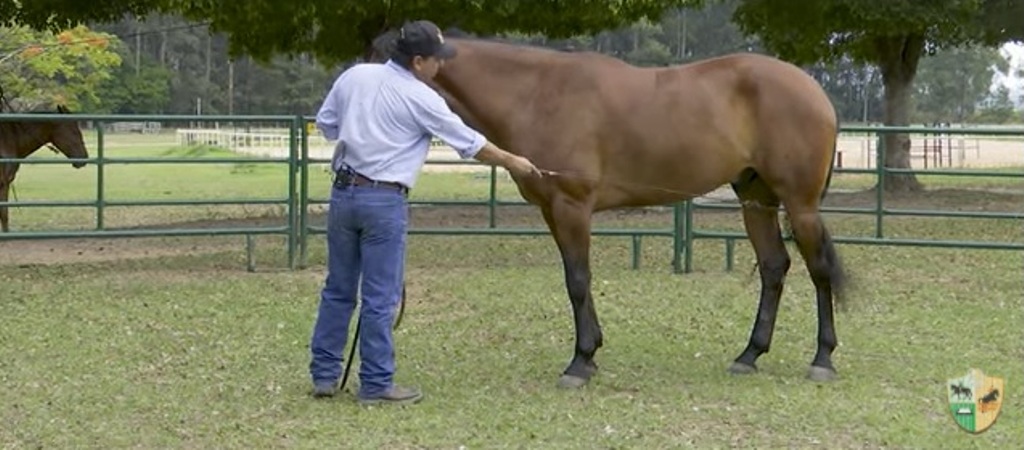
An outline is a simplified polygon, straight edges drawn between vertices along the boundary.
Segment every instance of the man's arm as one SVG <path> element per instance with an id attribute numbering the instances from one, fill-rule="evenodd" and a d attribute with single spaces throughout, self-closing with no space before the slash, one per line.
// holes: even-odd
<path id="1" fill-rule="evenodd" d="M 485 145 L 475 154 L 473 158 L 481 162 L 492 165 L 496 165 L 508 168 L 508 166 L 514 163 L 514 159 L 519 157 L 518 156 L 505 151 L 500 148 L 496 145 L 489 141 L 485 141 Z"/>
<path id="2" fill-rule="evenodd" d="M 458 152 L 461 157 L 465 159 L 472 158 L 488 164 L 501 166 L 518 175 L 541 175 L 540 171 L 526 158 L 509 153 L 486 139 L 483 135 L 469 127 L 455 114 L 451 110 L 441 96 L 431 90 L 430 94 L 415 98 L 413 102 L 417 110 L 417 119 L 428 133 L 439 138 Z"/>
<path id="3" fill-rule="evenodd" d="M 341 112 L 343 99 L 341 93 L 341 76 L 338 81 L 336 81 L 325 98 L 316 116 L 316 126 L 323 134 L 326 139 L 332 141 L 338 139 L 340 134 L 341 118 Z"/>

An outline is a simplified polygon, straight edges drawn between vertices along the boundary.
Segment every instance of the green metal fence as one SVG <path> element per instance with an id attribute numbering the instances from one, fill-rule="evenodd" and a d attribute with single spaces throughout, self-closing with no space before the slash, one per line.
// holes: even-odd
<path id="1" fill-rule="evenodd" d="M 476 201 L 471 200 L 449 201 L 427 200 L 409 200 L 410 206 L 479 206 L 488 208 L 488 225 L 482 228 L 462 227 L 457 228 L 411 227 L 408 232 L 411 235 L 483 236 L 533 236 L 550 234 L 546 228 L 519 228 L 499 227 L 497 221 L 497 211 L 500 206 L 521 205 L 529 205 L 524 201 L 510 201 L 498 199 L 497 188 L 499 173 L 497 167 L 489 166 L 489 187 L 487 199 Z M 677 249 L 673 263 L 678 272 L 680 266 L 679 251 L 682 247 L 680 228 L 683 207 L 682 203 L 673 206 L 674 222 L 671 227 L 652 229 L 596 228 L 592 230 L 592 236 L 617 236 L 630 238 L 632 245 L 632 268 L 639 268 L 643 237 L 664 237 L 673 239 L 673 248 Z M 308 129 L 301 130 L 301 165 L 303 172 L 300 198 L 303 203 L 299 210 L 304 212 L 300 220 L 303 237 L 325 234 L 326 227 L 309 225 L 308 218 L 309 206 L 328 204 L 329 198 L 310 198 L 308 168 L 310 164 L 329 164 L 331 159 L 311 158 L 308 152 Z M 454 165 L 487 166 L 475 161 L 428 161 L 427 165 Z M 308 239 L 303 238 L 300 245 L 300 265 L 305 265 L 307 260 Z M 307 117 L 306 121 L 313 121 L 314 117 Z"/>
<path id="2" fill-rule="evenodd" d="M 68 231 L 16 231 L 0 235 L 0 240 L 105 237 L 138 237 L 216 235 L 236 235 L 249 237 L 247 248 L 251 255 L 253 235 L 280 235 L 285 237 L 289 266 L 293 268 L 306 264 L 309 237 L 325 233 L 324 227 L 310 225 L 310 206 L 328 203 L 328 199 L 310 197 L 310 166 L 330 161 L 310 157 L 308 124 L 313 118 L 302 116 L 176 116 L 32 114 L 2 114 L 0 121 L 21 120 L 56 120 L 91 121 L 97 127 L 97 145 L 87 163 L 97 165 L 95 201 L 29 201 L 0 203 L 22 207 L 67 206 L 96 208 L 96 223 L 92 229 Z M 230 122 L 280 125 L 288 130 L 288 157 L 192 158 L 112 158 L 104 155 L 104 130 L 113 122 L 137 122 L 142 121 L 188 123 Z M 111 165 L 156 164 L 198 164 L 243 163 L 288 165 L 287 191 L 273 198 L 238 198 L 195 200 L 134 200 L 114 201 L 106 198 L 104 186 L 104 168 Z M 106 227 L 103 209 L 114 206 L 191 205 L 228 205 L 232 204 L 282 205 L 287 211 L 284 224 L 264 227 L 178 227 L 167 229 L 119 229 Z M 632 239 L 632 267 L 639 267 L 642 237 L 664 237 L 672 240 L 674 272 L 689 272 L 693 270 L 693 243 L 698 240 L 724 240 L 726 268 L 731 268 L 735 241 L 747 239 L 743 233 L 698 228 L 694 214 L 701 209 L 739 209 L 739 204 L 700 204 L 691 200 L 671 205 L 672 223 L 658 229 L 594 229 L 594 236 L 620 236 Z M 872 215 L 876 218 L 873 237 L 835 236 L 835 242 L 850 244 L 916 246 L 1024 250 L 1024 244 L 1009 242 L 987 242 L 898 238 L 888 237 L 884 234 L 886 217 L 903 216 L 1023 220 L 1024 213 L 1006 212 L 1002 213 L 898 209 L 885 206 L 884 189 L 876 189 L 876 205 L 871 208 L 824 208 L 825 213 Z M 412 205 L 475 205 L 488 208 L 488 226 L 475 228 L 411 228 L 408 233 L 416 235 L 547 235 L 547 229 L 499 227 L 496 217 L 497 208 L 508 205 L 526 205 L 521 201 L 502 201 L 497 198 L 498 170 L 491 167 L 488 199 L 480 201 L 412 201 Z M 937 169 L 919 170 L 884 168 L 884 147 L 880 136 L 885 133 L 949 133 L 961 135 L 1024 136 L 1024 129 L 940 129 L 921 127 L 857 127 L 845 126 L 843 132 L 866 133 L 879 135 L 874 167 L 861 169 L 836 168 L 835 173 L 873 174 L 883 188 L 886 173 L 940 173 Z M 1007 177 L 1024 178 L 1024 172 L 1008 172 L 981 170 L 942 170 L 941 174 L 968 177 Z M 0 163 L 45 164 L 67 164 L 67 159 L 33 159 L 26 160 L 0 159 Z M 431 161 L 427 164 L 480 164 L 475 162 L 451 161 Z M 1021 160 L 1024 167 L 1024 145 Z"/>
<path id="3" fill-rule="evenodd" d="M 96 126 L 97 148 L 90 148 L 90 157 L 83 160 L 29 158 L 24 160 L 0 157 L 0 164 L 17 162 L 23 165 L 46 164 L 66 164 L 73 161 L 81 161 L 96 166 L 96 193 L 93 201 L 40 201 L 0 202 L 1 205 L 24 207 L 95 207 L 96 219 L 92 229 L 53 231 L 15 231 L 0 234 L 0 240 L 83 238 L 101 237 L 110 238 L 237 235 L 250 237 L 260 235 L 281 235 L 287 237 L 288 260 L 294 268 L 295 252 L 302 237 L 297 226 L 298 185 L 299 143 L 297 129 L 302 127 L 302 117 L 292 116 L 202 116 L 39 114 L 0 114 L 0 121 L 92 121 Z M 288 123 L 291 134 L 289 156 L 281 157 L 184 158 L 153 157 L 137 158 L 112 158 L 105 155 L 105 130 L 110 122 L 137 122 L 141 121 L 188 123 L 237 122 L 272 124 Z M 170 164 L 220 164 L 225 163 L 243 163 L 288 165 L 288 191 L 275 198 L 236 198 L 169 200 L 108 200 L 105 191 L 105 169 L 112 165 Z M 166 229 L 111 228 L 105 225 L 104 210 L 112 207 L 212 205 L 239 205 L 243 204 L 281 205 L 287 209 L 288 222 L 284 225 L 260 227 L 180 227 Z"/>
<path id="4" fill-rule="evenodd" d="M 1024 179 L 1024 142 L 1020 142 L 1018 171 L 1008 172 L 991 170 L 899 169 L 885 167 L 885 135 L 893 133 L 928 135 L 1006 136 L 1024 137 L 1024 128 L 951 128 L 842 126 L 841 131 L 845 133 L 867 133 L 877 135 L 874 156 L 874 167 L 861 169 L 847 168 L 833 168 L 835 174 L 873 174 L 877 183 L 875 191 L 875 205 L 870 208 L 836 207 L 823 207 L 822 212 L 827 213 L 874 216 L 874 232 L 872 237 L 832 236 L 836 243 L 845 244 L 950 248 L 1008 250 L 1024 250 L 1024 243 L 1005 241 L 973 241 L 886 237 L 885 232 L 885 217 L 919 217 L 1024 220 L 1024 212 L 975 212 L 940 210 L 903 209 L 886 207 L 885 196 L 886 174 L 937 174 L 960 177 L 998 177 Z M 693 243 L 700 239 L 716 239 L 725 241 L 725 265 L 727 270 L 732 269 L 734 245 L 737 239 L 746 239 L 746 234 L 740 233 L 701 229 L 693 223 L 694 212 L 701 209 L 740 210 L 739 204 L 700 205 L 688 200 L 685 210 L 683 272 L 693 271 L 692 254 Z"/>

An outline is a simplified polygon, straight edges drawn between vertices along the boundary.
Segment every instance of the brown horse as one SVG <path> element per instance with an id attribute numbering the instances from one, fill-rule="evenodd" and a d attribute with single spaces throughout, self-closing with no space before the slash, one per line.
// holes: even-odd
<path id="1" fill-rule="evenodd" d="M 88 154 L 81 131 L 76 121 L 51 120 L 47 121 L 0 121 L 0 158 L 11 159 L 24 159 L 43 146 L 52 143 L 58 151 L 70 159 L 88 159 Z M 16 176 L 19 166 L 16 162 L 0 163 L 0 202 L 7 202 L 10 188 Z M 9 232 L 9 217 L 8 206 L 4 205 L 0 207 L 0 231 Z M 71 112 L 61 104 L 57 108 L 57 112 L 67 114 Z M 80 161 L 71 163 L 74 168 L 82 168 L 87 163 Z"/>
<path id="2" fill-rule="evenodd" d="M 582 387 L 598 370 L 593 358 L 604 340 L 591 293 L 590 240 L 592 213 L 613 208 L 665 204 L 696 197 L 728 183 L 740 198 L 746 231 L 755 251 L 761 278 L 760 302 L 747 347 L 729 367 L 731 373 L 753 373 L 757 358 L 769 350 L 785 276 L 791 263 L 780 229 L 779 206 L 784 205 L 798 247 L 816 289 L 818 316 L 817 350 L 807 376 L 820 382 L 836 377 L 831 355 L 837 344 L 833 316 L 833 294 L 839 298 L 844 278 L 840 260 L 818 209 L 830 181 L 838 127 L 835 109 L 819 84 L 799 68 L 773 58 L 751 54 L 732 55 L 674 67 L 642 68 L 596 53 L 569 53 L 484 40 L 451 38 L 458 55 L 443 66 L 434 82 L 456 113 L 498 145 L 532 160 L 539 168 L 551 171 L 550 177 L 515 178 L 520 194 L 529 202 L 539 207 L 560 251 L 568 294 L 574 311 L 576 339 L 574 356 L 559 381 L 560 387 Z"/>

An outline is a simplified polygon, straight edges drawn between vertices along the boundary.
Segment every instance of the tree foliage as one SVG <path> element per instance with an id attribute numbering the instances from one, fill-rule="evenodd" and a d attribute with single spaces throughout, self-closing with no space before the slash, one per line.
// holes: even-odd
<path id="1" fill-rule="evenodd" d="M 229 55 L 229 34 L 210 30 L 205 19 L 191 21 L 178 14 L 149 13 L 145 18 L 126 15 L 107 24 L 94 23 L 91 28 L 121 37 L 123 44 L 110 41 L 124 62 L 100 88 L 100 103 L 83 102 L 83 109 L 93 112 L 194 114 L 200 109 L 205 114 L 308 114 L 315 111 L 336 74 L 348 64 L 317 64 L 311 53 L 301 52 L 294 56 L 273 56 L 261 64 L 247 55 Z M 504 40 L 571 51 L 593 51 L 614 56 L 637 65 L 658 66 L 690 62 L 737 51 L 765 52 L 759 36 L 745 36 L 732 21 L 735 10 L 749 0 L 715 0 L 702 7 L 670 8 L 654 19 L 637 20 L 589 34 L 574 34 L 564 37 L 536 32 L 494 32 Z M 846 55 L 804 66 L 825 87 L 843 122 L 879 122 L 885 120 L 884 96 L 881 69 Z M 968 53 L 954 47 L 936 50 L 935 56 L 923 56 L 915 89 L 909 90 L 916 108 L 910 108 L 911 122 L 956 121 L 955 111 L 966 110 L 983 99 L 965 99 L 963 106 L 949 107 L 950 89 L 956 89 L 965 61 L 979 59 L 975 53 L 987 51 L 984 47 L 972 47 Z M 1001 102 L 983 101 L 967 120 L 995 120 L 1006 115 L 985 110 L 1005 107 Z M 76 5 L 48 0 L 34 0 L 35 10 L 75 11 Z M 66 12 L 59 16 L 43 17 L 43 24 L 60 24 L 58 17 L 70 17 Z M 95 18 L 103 15 L 103 2 L 86 12 Z M 974 92 L 984 89 L 984 76 L 974 77 Z M 347 21 L 334 25 L 339 30 L 350 25 Z M 468 22 L 457 22 L 451 23 L 465 29 Z M 172 3 L 149 2 L 164 8 Z"/>
<path id="2" fill-rule="evenodd" d="M 165 8 L 171 7 L 178 0 L 90 0 L 86 1 L 76 0 L 0 0 L 0 25 L 20 24 L 38 30 L 56 31 L 91 22 L 109 22 L 116 21 L 129 14 L 142 15 Z"/>
<path id="3" fill-rule="evenodd" d="M 879 62 L 887 42 L 913 40 L 920 43 L 922 50 L 933 52 L 939 49 L 967 44 L 997 45 L 1004 42 L 1024 39 L 1024 7 L 1024 3 L 1017 0 L 933 0 L 925 1 L 903 0 L 745 0 L 735 13 L 735 20 L 745 32 L 759 36 L 770 49 L 786 59 L 798 63 L 807 63 L 832 60 L 844 56 L 871 63 Z"/>
<path id="4" fill-rule="evenodd" d="M 912 85 L 922 55 L 949 48 L 971 44 L 996 45 L 1007 41 L 1024 39 L 1024 3 L 1019 0 L 886 0 L 744 0 L 735 13 L 735 20 L 745 32 L 760 37 L 763 43 L 782 58 L 798 63 L 827 62 L 847 58 L 876 65 L 880 70 L 885 87 L 885 124 L 901 126 L 909 123 Z M 886 166 L 910 168 L 909 143 L 905 135 L 891 135 L 886 138 Z M 886 185 L 895 190 L 915 190 L 921 187 L 913 175 L 891 176 Z"/>
<path id="5" fill-rule="evenodd" d="M 111 71 L 122 62 L 115 49 L 119 41 L 107 34 L 94 32 L 83 25 L 57 33 L 34 31 L 26 27 L 0 27 L 0 84 L 7 102 L 16 110 L 26 110 L 45 105 L 63 104 L 73 109 L 77 109 L 86 103 L 98 103 L 97 88 L 106 80 L 111 78 Z"/>
<path id="6" fill-rule="evenodd" d="M 310 52 L 324 65 L 331 65 L 367 54 L 373 38 L 409 20 L 430 19 L 442 27 L 457 27 L 477 34 L 492 34 L 504 31 L 540 32 L 550 37 L 566 37 L 583 33 L 593 33 L 646 18 L 657 20 L 667 8 L 701 3 L 701 0 L 315 0 L 297 2 L 274 0 L 57 0 L 36 0 L 24 1 L 0 0 L 0 22 L 9 19 L 39 29 L 50 27 L 58 28 L 89 21 L 110 22 L 129 12 L 139 17 L 154 12 L 178 14 L 190 19 L 209 23 L 211 30 L 229 35 L 232 56 L 247 54 L 264 63 L 276 55 L 293 55 Z"/>
<path id="7" fill-rule="evenodd" d="M 1009 63 L 996 48 L 979 46 L 964 46 L 947 49 L 925 58 L 921 61 L 915 81 L 915 116 L 918 120 L 931 121 L 948 121 L 961 123 L 972 119 L 977 109 L 988 96 L 996 74 L 1009 71 Z"/>

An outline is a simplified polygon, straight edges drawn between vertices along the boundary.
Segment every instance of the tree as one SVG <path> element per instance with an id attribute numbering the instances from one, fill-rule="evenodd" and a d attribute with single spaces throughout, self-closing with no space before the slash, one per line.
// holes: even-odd
<path id="1" fill-rule="evenodd" d="M 103 82 L 111 77 L 111 71 L 120 64 L 121 60 L 115 49 L 119 42 L 116 38 L 104 33 L 96 33 L 82 26 L 57 33 L 34 31 L 26 27 L 0 27 L 0 83 L 5 99 L 14 110 L 29 110 L 44 105 L 63 104 L 72 109 L 79 109 L 83 104 L 100 102 L 97 89 Z"/>
<path id="2" fill-rule="evenodd" d="M 146 59 L 138 69 L 132 64 L 126 63 L 121 65 L 116 72 L 99 87 L 103 94 L 98 103 L 87 103 L 83 109 L 92 113 L 139 114 L 157 114 L 164 113 L 170 102 L 170 88 L 172 73 L 166 69 Z"/>
<path id="3" fill-rule="evenodd" d="M 175 5 L 179 0 L 91 0 L 87 1 L 75 0 L 0 0 L 0 26 L 5 25 L 20 24 L 40 31 L 45 30 L 56 31 L 91 22 L 110 22 L 118 20 L 127 14 L 142 15 Z"/>
<path id="4" fill-rule="evenodd" d="M 927 1 L 895 0 L 745 0 L 733 17 L 744 32 L 761 37 L 764 45 L 784 59 L 800 64 L 829 61 L 844 57 L 876 65 L 880 70 L 885 88 L 885 124 L 892 126 L 909 126 L 912 86 L 921 56 L 941 49 L 970 44 L 994 46 L 1008 41 L 1024 39 L 1024 2 L 1017 0 L 933 0 Z M 886 152 L 885 165 L 892 168 L 910 168 L 909 140 L 906 134 L 889 134 L 885 140 Z M 922 186 L 913 174 L 890 174 L 886 179 L 886 190 L 920 190 Z"/>
<path id="5" fill-rule="evenodd" d="M 976 122 L 1002 124 L 1011 122 L 1016 120 L 1017 116 L 1008 88 L 1004 86 L 999 86 L 996 91 L 989 94 L 981 106 L 976 116 L 971 118 Z"/>
<path id="6" fill-rule="evenodd" d="M 996 74 L 1009 70 L 1009 63 L 995 47 L 964 46 L 939 51 L 935 55 L 921 59 L 915 82 L 915 116 L 920 120 L 963 123 L 973 116 L 977 107 L 988 95 Z"/>
<path id="7" fill-rule="evenodd" d="M 596 32 L 645 18 L 656 20 L 670 7 L 699 4 L 703 0 L 552 0 L 548 1 L 514 0 L 311 0 L 300 2 L 273 0 L 35 0 L 28 1 L 0 0 L 0 23 L 11 20 L 39 29 L 55 29 L 86 21 L 108 22 L 116 20 L 129 13 L 139 16 L 157 12 L 182 15 L 191 20 L 209 22 L 212 32 L 223 32 L 229 35 L 232 56 L 247 54 L 262 62 L 267 62 L 277 55 L 294 55 L 309 52 L 323 65 L 328 66 L 369 54 L 373 38 L 410 20 L 423 18 L 432 20 L 443 28 L 453 26 L 478 34 L 492 34 L 502 31 L 539 32 L 553 38 Z"/>

